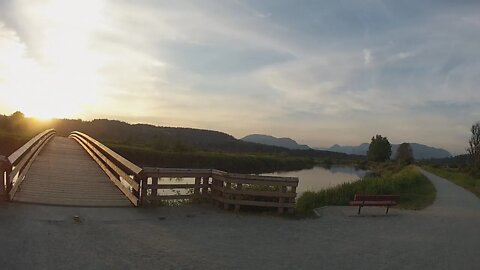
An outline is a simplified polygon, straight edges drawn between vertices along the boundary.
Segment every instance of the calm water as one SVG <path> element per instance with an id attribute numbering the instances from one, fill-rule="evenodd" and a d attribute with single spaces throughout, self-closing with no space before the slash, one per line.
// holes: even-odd
<path id="1" fill-rule="evenodd" d="M 299 185 L 297 189 L 297 194 L 302 195 L 300 194 L 306 191 L 316 191 L 327 188 L 335 186 L 343 183 L 356 181 L 365 176 L 367 171 L 361 170 L 357 170 L 353 167 L 349 166 L 331 166 L 331 168 L 327 169 L 323 167 L 315 167 L 311 169 L 307 169 L 298 171 L 280 172 L 269 174 L 264 174 L 267 175 L 281 176 L 298 177 L 299 179 Z"/>

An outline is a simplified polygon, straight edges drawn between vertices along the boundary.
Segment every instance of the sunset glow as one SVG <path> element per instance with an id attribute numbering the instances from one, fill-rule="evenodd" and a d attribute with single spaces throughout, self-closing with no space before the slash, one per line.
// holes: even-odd
<path id="1" fill-rule="evenodd" d="M 254 133 L 294 138 L 300 142 L 314 146 L 330 146 L 334 144 L 359 144 L 367 141 L 375 134 L 383 134 L 395 142 L 416 142 L 446 148 L 455 153 L 464 153 L 465 131 L 479 118 L 480 96 L 476 87 L 480 82 L 480 39 L 478 34 L 480 5 L 474 2 L 425 1 L 402 4 L 398 1 L 355 1 L 346 5 L 340 1 L 152 1 L 123 1 L 101 0 L 71 1 L 55 0 L 35 1 L 0 1 L 0 114 L 10 114 L 19 110 L 30 116 L 45 118 L 60 117 L 91 119 L 106 118 L 168 126 L 181 126 L 220 130 L 239 138 Z"/>
<path id="2" fill-rule="evenodd" d="M 97 103 L 100 79 L 97 71 L 101 66 L 101 59 L 90 47 L 89 40 L 94 31 L 94 27 L 102 21 L 99 13 L 101 9 L 100 1 L 87 1 L 69 2 L 57 0 L 53 0 L 31 5 L 26 11 L 32 19 L 45 27 L 41 37 L 36 42 L 36 46 L 34 51 L 22 42 L 18 34 L 8 29 L 5 25 L 1 23 L 0 50 L 1 55 L 0 62 L 2 69 L 2 78 L 0 89 L 1 93 L 11 93 L 5 96 L 5 102 L 14 109 L 22 111 L 28 116 L 46 119 L 55 117 L 60 118 L 77 116 Z M 36 54 L 36 59 L 31 55 Z"/>

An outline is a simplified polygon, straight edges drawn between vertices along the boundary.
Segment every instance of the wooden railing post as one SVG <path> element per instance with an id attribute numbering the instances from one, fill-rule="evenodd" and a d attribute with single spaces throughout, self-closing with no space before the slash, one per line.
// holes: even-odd
<path id="1" fill-rule="evenodd" d="M 280 186 L 280 193 L 286 193 L 287 191 L 287 187 L 285 186 Z M 283 204 L 285 201 L 285 197 L 281 196 L 279 198 L 279 204 Z M 283 214 L 284 210 L 284 207 L 282 206 L 281 205 L 278 209 L 278 213 L 281 214 Z"/>
<path id="2" fill-rule="evenodd" d="M 0 193 L 0 197 L 4 200 L 10 200 L 9 193 L 12 187 L 12 183 L 10 181 L 10 174 L 12 170 L 12 166 L 8 158 L 4 156 L 0 156 L 0 176 L 1 182 Z"/>
<path id="3" fill-rule="evenodd" d="M 235 208 L 234 210 L 235 212 L 239 212 L 240 210 L 240 204 L 236 203 L 238 204 L 235 204 Z M 241 189 L 242 191 L 242 185 L 241 183 L 237 183 L 236 185 L 236 189 L 240 191 Z M 236 195 L 235 198 L 237 200 L 242 200 L 242 196 L 240 195 Z"/>
<path id="4" fill-rule="evenodd" d="M 289 199 L 289 202 L 294 205 L 295 205 L 296 200 L 296 196 L 294 196 Z M 291 189 L 291 193 L 295 194 L 296 195 L 296 186 L 292 186 Z M 289 208 L 288 211 L 288 213 L 293 214 L 295 210 L 295 208 Z"/>
<path id="5" fill-rule="evenodd" d="M 203 198 L 207 198 L 209 194 L 208 195 L 209 183 L 209 178 L 211 177 L 203 177 L 202 180 L 202 189 L 201 193 Z"/>
<path id="6" fill-rule="evenodd" d="M 199 177 L 195 177 L 195 181 L 194 194 L 194 201 L 198 201 L 200 196 L 201 180 L 201 178 Z"/>
<path id="7" fill-rule="evenodd" d="M 144 186 L 146 186 L 146 178 L 142 172 L 138 173 L 140 174 L 134 175 L 134 181 L 138 183 L 139 184 L 139 188 L 137 192 L 135 189 L 132 189 L 132 193 L 138 198 L 138 202 L 139 206 L 142 205 L 143 201 L 143 196 L 147 194 L 145 194 Z"/>
<path id="8" fill-rule="evenodd" d="M 223 197 L 227 200 L 231 199 L 230 198 L 230 195 L 228 194 L 228 190 L 232 189 L 231 188 L 231 182 L 226 182 L 225 188 L 226 190 L 227 191 L 223 193 Z M 224 202 L 224 209 L 227 210 L 229 209 L 229 204 L 226 202 Z"/>

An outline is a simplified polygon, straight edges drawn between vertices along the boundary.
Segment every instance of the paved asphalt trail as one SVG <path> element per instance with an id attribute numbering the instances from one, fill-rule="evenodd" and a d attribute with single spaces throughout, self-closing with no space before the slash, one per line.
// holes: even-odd
<path id="1" fill-rule="evenodd" d="M 328 207 L 319 211 L 322 215 L 319 219 L 292 220 L 262 215 L 242 214 L 238 215 L 209 205 L 192 205 L 146 209 L 124 208 L 89 208 L 59 207 L 0 202 L 0 269 L 227 269 L 465 269 L 479 269 L 480 261 L 480 200 L 469 192 L 439 177 L 423 172 L 433 183 L 437 189 L 437 198 L 433 205 L 422 211 L 401 211 L 394 208 L 388 216 L 382 215 L 383 209 L 365 208 L 361 217 L 356 216 L 356 207 Z M 81 222 L 74 222 L 73 215 L 81 216 Z"/>

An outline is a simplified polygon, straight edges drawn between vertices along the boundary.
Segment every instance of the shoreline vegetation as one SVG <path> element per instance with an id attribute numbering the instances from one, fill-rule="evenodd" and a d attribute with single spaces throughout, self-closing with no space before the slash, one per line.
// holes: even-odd
<path id="1" fill-rule="evenodd" d="M 422 175 L 418 167 L 411 165 L 402 168 L 393 163 L 389 162 L 384 164 L 375 163 L 371 165 L 373 171 L 382 176 L 367 176 L 355 182 L 341 184 L 335 187 L 314 192 L 310 191 L 303 193 L 297 201 L 297 210 L 299 214 L 307 215 L 311 215 L 313 209 L 324 206 L 343 205 L 348 205 L 353 198 L 355 194 L 363 194 L 378 195 L 383 194 L 387 195 L 392 194 L 400 195 L 400 200 L 397 207 L 402 209 L 417 210 L 421 210 L 432 204 L 435 199 L 436 191 L 432 183 L 426 177 Z"/>
<path id="2" fill-rule="evenodd" d="M 142 167 L 158 167 L 160 163 L 162 167 L 188 168 L 209 169 L 213 168 L 234 173 L 240 173 L 253 174 L 268 173 L 280 171 L 289 171 L 313 168 L 316 162 L 311 158 L 307 157 L 300 157 L 262 153 L 234 153 L 206 151 L 182 151 L 177 152 L 156 150 L 148 147 L 117 144 L 113 143 L 105 143 L 105 145 L 122 156 Z"/>

